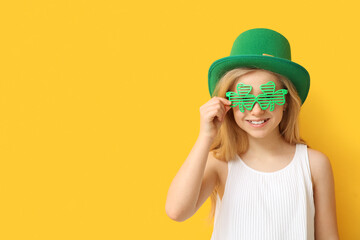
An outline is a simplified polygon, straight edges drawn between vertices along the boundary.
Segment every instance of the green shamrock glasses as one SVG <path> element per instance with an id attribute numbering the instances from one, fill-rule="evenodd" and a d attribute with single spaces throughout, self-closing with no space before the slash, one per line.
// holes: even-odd
<path id="1" fill-rule="evenodd" d="M 240 111 L 243 112 L 245 107 L 248 111 L 252 110 L 256 102 L 258 102 L 262 110 L 267 109 L 270 105 L 270 111 L 273 111 L 275 107 L 275 103 L 279 105 L 285 104 L 285 95 L 289 91 L 285 89 L 281 89 L 275 92 L 275 84 L 273 81 L 269 81 L 269 82 L 260 86 L 260 90 L 264 93 L 255 97 L 254 95 L 250 93 L 252 89 L 252 86 L 241 83 L 237 83 L 237 93 L 229 91 L 226 93 L 226 97 L 228 97 L 232 104 L 231 107 L 239 106 Z"/>

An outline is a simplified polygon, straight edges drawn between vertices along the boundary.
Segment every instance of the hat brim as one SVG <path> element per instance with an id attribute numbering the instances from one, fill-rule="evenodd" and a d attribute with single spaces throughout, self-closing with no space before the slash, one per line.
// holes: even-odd
<path id="1" fill-rule="evenodd" d="M 248 55 L 241 55 L 237 56 L 230 56 L 222 58 L 217 60 L 210 66 L 208 74 L 208 83 L 210 95 L 211 97 L 215 88 L 216 84 L 223 75 L 228 71 L 235 68 L 242 67 L 254 67 L 263 69 L 271 71 L 282 75 L 288 78 L 294 85 L 303 104 L 307 97 L 309 91 L 310 83 L 310 77 L 308 72 L 305 68 L 298 64 L 294 62 L 281 58 L 274 57 L 270 56 Z"/>

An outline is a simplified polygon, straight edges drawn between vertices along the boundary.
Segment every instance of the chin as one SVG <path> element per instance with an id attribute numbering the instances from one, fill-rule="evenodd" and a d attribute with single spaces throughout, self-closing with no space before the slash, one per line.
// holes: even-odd
<path id="1" fill-rule="evenodd" d="M 258 139 L 263 139 L 269 137 L 271 135 L 275 134 L 276 130 L 277 131 L 279 130 L 274 129 L 269 126 L 271 128 L 265 129 L 261 129 L 263 130 L 257 129 L 251 129 L 244 127 L 246 128 L 242 128 L 247 134 L 250 137 Z"/>
<path id="2" fill-rule="evenodd" d="M 251 133 L 247 132 L 248 136 L 253 138 L 262 139 L 266 138 L 269 134 L 264 132 L 262 133 Z"/>

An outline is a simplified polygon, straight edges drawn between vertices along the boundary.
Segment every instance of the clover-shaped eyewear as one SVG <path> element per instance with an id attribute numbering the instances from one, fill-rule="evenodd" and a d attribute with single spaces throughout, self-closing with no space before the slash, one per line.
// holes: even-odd
<path id="1" fill-rule="evenodd" d="M 285 95 L 289 91 L 285 89 L 280 89 L 275 92 L 275 84 L 273 81 L 269 81 L 269 82 L 260 86 L 260 90 L 264 93 L 255 97 L 253 94 L 250 94 L 252 87 L 251 85 L 247 85 L 242 83 L 238 83 L 236 89 L 237 89 L 237 93 L 229 91 L 226 93 L 226 97 L 228 97 L 232 104 L 231 107 L 239 106 L 240 111 L 242 112 L 246 111 L 243 109 L 252 110 L 256 102 L 258 102 L 262 110 L 266 110 L 270 105 L 270 111 L 273 111 L 275 107 L 275 104 L 281 105 L 285 104 Z"/>

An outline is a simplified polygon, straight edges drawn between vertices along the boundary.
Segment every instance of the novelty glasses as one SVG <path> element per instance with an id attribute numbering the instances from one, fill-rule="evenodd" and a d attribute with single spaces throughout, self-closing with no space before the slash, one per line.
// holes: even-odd
<path id="1" fill-rule="evenodd" d="M 251 85 L 247 85 L 242 83 L 238 83 L 236 89 L 237 89 L 237 93 L 230 91 L 226 92 L 226 97 L 228 97 L 232 104 L 231 107 L 239 106 L 240 111 L 242 112 L 246 111 L 243 109 L 252 110 L 256 102 L 258 102 L 262 110 L 266 110 L 270 105 L 270 111 L 273 111 L 275 107 L 275 104 L 281 105 L 285 104 L 285 95 L 289 91 L 285 89 L 280 89 L 275 92 L 275 84 L 273 81 L 269 81 L 268 83 L 260 85 L 260 89 L 263 93 L 255 97 L 253 94 L 250 94 L 252 87 Z"/>

